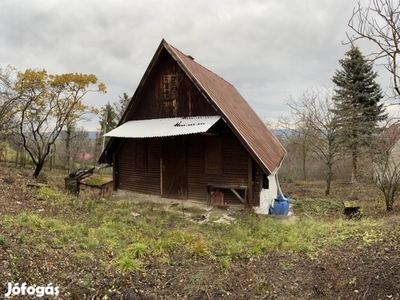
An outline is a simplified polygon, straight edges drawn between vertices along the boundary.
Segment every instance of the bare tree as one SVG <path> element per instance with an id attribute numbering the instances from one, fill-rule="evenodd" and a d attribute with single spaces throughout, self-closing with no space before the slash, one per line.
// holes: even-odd
<path id="1" fill-rule="evenodd" d="M 340 158 L 339 144 L 336 138 L 337 129 L 336 131 L 334 114 L 332 110 L 334 103 L 332 99 L 332 92 L 328 90 L 324 93 L 317 89 L 311 89 L 302 93 L 296 101 L 291 96 L 286 103 L 291 108 L 291 131 L 294 133 L 304 135 L 311 152 L 315 154 L 324 164 L 326 168 L 325 173 L 326 177 L 326 195 L 330 195 L 331 184 L 335 170 L 335 164 Z"/>
<path id="2" fill-rule="evenodd" d="M 80 168 L 85 167 L 85 165 L 89 163 L 94 155 L 94 141 L 91 140 L 88 133 L 83 126 L 79 128 L 75 125 L 68 128 L 68 124 L 66 129 L 61 133 L 57 143 L 57 158 L 63 162 L 62 168 L 66 168 L 70 171 L 76 169 L 78 163 Z"/>
<path id="3" fill-rule="evenodd" d="M 309 143 L 310 136 L 307 132 L 308 128 L 306 128 L 305 124 L 299 124 L 303 120 L 297 120 L 300 121 L 296 124 L 296 128 L 297 129 L 293 130 L 293 123 L 291 119 L 282 117 L 280 118 L 278 127 L 280 128 L 281 133 L 285 138 L 285 142 L 292 145 L 297 149 L 293 150 L 300 156 L 301 164 L 301 174 L 303 180 L 307 180 L 308 176 L 307 175 L 307 159 L 310 154 L 310 141 Z M 288 101 L 293 101 L 290 97 Z M 284 146 L 287 147 L 287 145 Z"/>
<path id="4" fill-rule="evenodd" d="M 381 63 L 391 75 L 391 86 L 395 96 L 399 98 L 400 94 L 399 54 L 400 56 L 400 2 L 391 0 L 372 0 L 367 7 L 362 7 L 360 0 L 357 7 L 353 9 L 352 15 L 349 21 L 348 25 L 354 32 L 354 34 L 348 35 L 349 43 L 353 44 L 356 40 L 369 40 L 376 46 L 376 50 L 368 56 L 373 60 L 378 60 L 383 59 L 387 62 Z"/>
<path id="5" fill-rule="evenodd" d="M 392 130 L 390 128 L 381 136 L 374 139 L 373 147 L 374 151 L 373 155 L 374 177 L 374 181 L 383 194 L 385 199 L 386 208 L 387 212 L 393 210 L 393 204 L 400 194 L 400 152 L 398 142 L 399 142 L 398 135 L 398 124 L 393 126 L 397 130 Z"/>

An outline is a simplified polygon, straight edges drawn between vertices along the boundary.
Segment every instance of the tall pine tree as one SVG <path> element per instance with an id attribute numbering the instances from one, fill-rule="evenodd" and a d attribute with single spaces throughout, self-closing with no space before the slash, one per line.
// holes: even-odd
<path id="1" fill-rule="evenodd" d="M 336 70 L 332 80 L 335 85 L 335 94 L 333 98 L 335 105 L 334 113 L 338 127 L 338 136 L 343 146 L 350 152 L 352 159 L 352 176 L 351 180 L 355 181 L 357 176 L 358 160 L 362 147 L 366 146 L 371 139 L 371 137 L 377 130 L 378 122 L 385 120 L 387 117 L 383 105 L 380 101 L 383 97 L 381 89 L 379 84 L 375 82 L 377 75 L 373 70 L 372 63 L 368 62 L 357 47 L 353 47 L 345 55 L 347 57 L 339 61 L 342 68 L 340 70 Z"/>
<path id="2" fill-rule="evenodd" d="M 114 107 L 109 101 L 105 106 L 101 108 L 99 118 L 100 127 L 102 139 L 101 140 L 101 152 L 106 144 L 107 144 L 110 137 L 104 137 L 103 135 L 108 132 L 115 128 L 116 128 L 118 121 L 118 117 Z"/>

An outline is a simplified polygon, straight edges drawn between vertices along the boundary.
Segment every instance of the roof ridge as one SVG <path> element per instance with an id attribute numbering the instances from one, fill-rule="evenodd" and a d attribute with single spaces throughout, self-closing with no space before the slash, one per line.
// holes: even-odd
<path id="1" fill-rule="evenodd" d="M 175 47 L 169 44 L 165 41 L 165 43 L 169 45 L 172 49 L 173 50 L 178 52 L 190 59 L 196 64 L 214 75 L 221 79 L 226 83 L 234 87 L 234 85 L 229 82 L 225 79 L 214 72 L 196 61 L 193 57 L 184 53 Z"/>

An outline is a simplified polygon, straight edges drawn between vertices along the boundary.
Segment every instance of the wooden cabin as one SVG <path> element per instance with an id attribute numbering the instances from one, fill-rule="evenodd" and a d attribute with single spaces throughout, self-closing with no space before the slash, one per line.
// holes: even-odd
<path id="1" fill-rule="evenodd" d="M 196 62 L 191 56 L 186 55 L 162 40 L 151 61 L 116 129 L 105 135 L 111 137 L 100 158 L 99 163 L 112 165 L 114 188 L 176 199 L 188 199 L 220 204 L 241 203 L 253 207 L 261 213 L 266 213 L 278 192 L 278 185 L 276 175 L 286 153 L 285 149 L 260 119 L 236 89 L 225 80 Z"/>

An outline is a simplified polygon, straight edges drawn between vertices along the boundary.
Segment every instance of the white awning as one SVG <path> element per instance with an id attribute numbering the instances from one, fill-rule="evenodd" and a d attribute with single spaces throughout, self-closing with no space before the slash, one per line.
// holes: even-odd
<path id="1" fill-rule="evenodd" d="M 183 135 L 207 132 L 220 118 L 220 116 L 198 116 L 196 117 L 189 117 L 167 118 L 160 119 L 140 120 L 129 121 L 123 124 L 104 135 L 106 136 L 114 137 L 133 138 L 167 137 L 172 136 Z"/>

